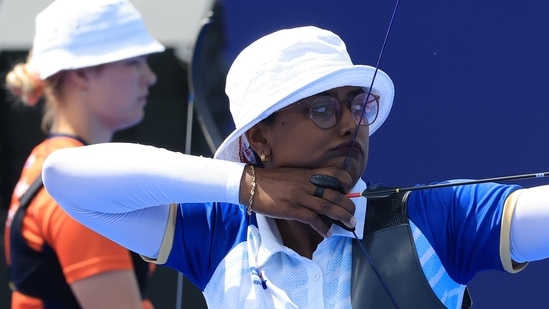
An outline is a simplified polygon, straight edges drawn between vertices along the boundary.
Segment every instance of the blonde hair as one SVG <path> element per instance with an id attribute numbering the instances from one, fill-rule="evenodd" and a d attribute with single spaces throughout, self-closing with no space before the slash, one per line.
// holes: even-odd
<path id="1" fill-rule="evenodd" d="M 59 93 L 62 79 L 64 75 L 63 71 L 53 75 L 42 81 L 38 75 L 28 70 L 28 65 L 30 58 L 30 54 L 26 62 L 17 64 L 8 72 L 5 79 L 7 89 L 24 104 L 28 106 L 35 106 L 43 96 L 45 99 L 44 109 L 42 119 L 42 130 L 46 133 L 48 133 L 53 123 L 57 110 L 57 104 L 55 96 Z"/>

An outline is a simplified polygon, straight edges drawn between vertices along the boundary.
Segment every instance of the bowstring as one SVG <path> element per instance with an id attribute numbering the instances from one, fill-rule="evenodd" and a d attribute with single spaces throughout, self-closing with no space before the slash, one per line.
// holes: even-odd
<path id="1" fill-rule="evenodd" d="M 377 75 L 381 61 L 392 27 L 400 1 L 401 0 L 396 0 L 396 3 L 392 13 L 390 21 L 379 53 L 371 83 L 367 93 L 366 100 L 368 99 L 371 94 L 375 79 Z M 351 149 L 348 154 L 345 161 L 344 170 L 348 169 L 349 160 L 352 153 L 352 148 L 357 138 L 359 130 L 361 126 L 360 124 L 364 116 L 364 112 L 366 107 L 366 103 L 362 107 L 360 117 L 358 121 L 358 125 L 354 132 L 352 142 Z"/>
<path id="2" fill-rule="evenodd" d="M 370 97 L 374 82 L 378 72 L 381 61 L 392 27 L 400 1 L 401 0 L 396 0 L 395 6 L 393 10 L 385 36 L 382 45 L 375 67 L 374 73 L 372 79 L 366 98 L 366 100 Z M 392 302 L 394 306 L 398 309 L 399 307 L 394 297 L 391 292 L 388 288 L 385 282 L 379 273 L 372 259 L 367 250 L 358 237 L 354 230 L 353 233 L 354 237 L 356 241 L 357 241 L 365 255 L 375 274 L 378 279 L 387 293 Z M 358 121 L 358 124 L 353 135 L 352 143 L 348 154 L 345 161 L 344 170 L 347 170 L 352 150 L 356 141 L 363 117 L 366 106 L 365 103 L 362 107 L 360 117 Z"/>

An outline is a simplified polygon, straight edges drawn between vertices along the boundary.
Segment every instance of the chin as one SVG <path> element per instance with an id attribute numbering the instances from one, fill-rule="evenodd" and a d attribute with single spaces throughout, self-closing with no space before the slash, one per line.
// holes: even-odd
<path id="1" fill-rule="evenodd" d="M 366 165 L 365 163 L 359 163 L 355 161 L 351 160 L 347 168 L 347 172 L 349 173 L 353 180 L 353 183 L 355 183 L 360 179 L 362 175 L 365 171 Z"/>
<path id="2" fill-rule="evenodd" d="M 118 130 L 128 129 L 140 123 L 143 119 L 143 114 L 133 119 L 129 120 L 125 122 L 126 123 L 120 125 L 117 129 Z"/>

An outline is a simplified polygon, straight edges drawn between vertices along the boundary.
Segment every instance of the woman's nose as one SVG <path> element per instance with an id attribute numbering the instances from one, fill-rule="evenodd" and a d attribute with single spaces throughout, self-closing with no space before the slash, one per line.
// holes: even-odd
<path id="1" fill-rule="evenodd" d="M 354 135 L 354 132 L 359 124 L 358 120 L 353 114 L 350 109 L 350 108 L 343 104 L 342 109 L 342 114 L 340 124 L 341 129 L 344 131 L 343 134 L 348 134 L 349 132 Z"/>
<path id="2" fill-rule="evenodd" d="M 148 63 L 146 63 L 145 66 L 145 80 L 148 87 L 153 86 L 157 81 L 157 76 L 150 67 Z"/>

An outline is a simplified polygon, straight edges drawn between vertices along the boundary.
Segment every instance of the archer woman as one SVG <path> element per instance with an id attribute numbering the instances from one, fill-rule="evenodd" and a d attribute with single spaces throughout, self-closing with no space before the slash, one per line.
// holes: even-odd
<path id="1" fill-rule="evenodd" d="M 542 206 L 549 202 L 549 186 L 525 189 L 518 186 L 490 183 L 397 194 L 385 199 L 347 198 L 346 193 L 365 191 L 366 185 L 360 178 L 366 167 L 370 137 L 385 121 L 390 111 L 394 94 L 393 83 L 385 73 L 369 66 L 353 64 L 341 39 L 331 32 L 313 26 L 276 31 L 254 42 L 239 54 L 228 73 L 226 90 L 236 128 L 225 140 L 212 159 L 182 154 L 148 146 L 131 144 L 105 144 L 58 151 L 49 157 L 44 166 L 44 180 L 47 189 L 67 212 L 85 225 L 156 263 L 174 268 L 188 276 L 203 292 L 209 308 L 459 308 L 471 305 L 465 287 L 475 274 L 487 268 L 517 273 L 527 262 L 549 257 L 549 208 Z"/>

